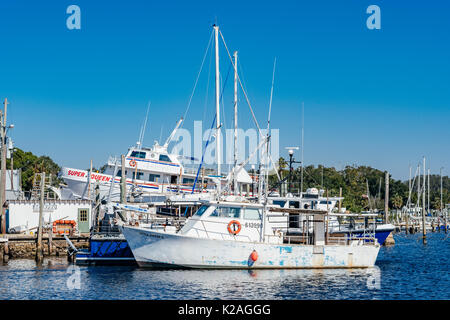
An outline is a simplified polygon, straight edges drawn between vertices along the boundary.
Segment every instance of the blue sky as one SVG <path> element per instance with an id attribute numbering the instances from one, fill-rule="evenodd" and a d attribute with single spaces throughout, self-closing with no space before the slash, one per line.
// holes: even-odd
<path id="1" fill-rule="evenodd" d="M 76 0 L 40 1 L 5 0 L 0 3 L 0 98 L 10 100 L 8 120 L 16 126 L 11 133 L 16 146 L 39 155 L 49 155 L 60 165 L 87 169 L 92 158 L 96 167 L 103 165 L 109 155 L 119 155 L 137 140 L 148 101 L 152 102 L 144 144 L 149 145 L 163 133 L 163 139 L 169 134 L 177 119 L 184 114 L 214 21 L 218 23 L 231 50 L 238 50 L 243 79 L 258 120 L 265 127 L 269 101 L 273 61 L 277 57 L 271 127 L 280 129 L 280 154 L 286 156 L 284 146 L 301 144 L 301 101 L 305 102 L 305 164 L 333 166 L 339 169 L 348 164 L 368 165 L 391 172 L 395 178 L 407 178 L 410 164 L 415 166 L 425 154 L 434 174 L 444 165 L 446 174 L 450 169 L 449 127 L 450 111 L 450 39 L 449 1 L 383 1 L 379 0 L 317 1 L 117 1 Z M 209 62 L 208 56 L 184 127 L 191 130 L 194 120 L 204 120 L 204 127 L 209 127 L 214 110 L 211 84 L 205 110 L 205 101 Z M 68 30 L 66 9 L 71 3 L 81 7 L 81 30 Z M 368 30 L 366 9 L 371 3 L 381 7 L 381 30 Z M 230 127 L 232 119 L 231 79 L 224 95 L 226 127 Z M 239 122 L 241 127 L 250 129 L 253 125 L 241 93 Z M 227 73 L 228 65 L 222 50 L 222 74 Z"/>

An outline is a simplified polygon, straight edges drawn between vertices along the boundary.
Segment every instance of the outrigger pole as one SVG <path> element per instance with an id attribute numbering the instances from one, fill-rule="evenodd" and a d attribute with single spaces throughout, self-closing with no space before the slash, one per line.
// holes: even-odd
<path id="1" fill-rule="evenodd" d="M 165 148 L 167 148 L 169 144 L 175 135 L 176 132 L 180 126 L 183 120 L 183 118 L 180 118 L 171 134 L 167 139 L 164 145 Z"/>

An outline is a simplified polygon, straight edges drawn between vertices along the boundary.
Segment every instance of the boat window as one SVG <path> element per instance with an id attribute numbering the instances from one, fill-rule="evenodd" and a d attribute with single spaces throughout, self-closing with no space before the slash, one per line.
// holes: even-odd
<path id="1" fill-rule="evenodd" d="M 261 218 L 261 214 L 259 209 L 255 208 L 245 208 L 244 213 L 244 219 L 249 220 L 260 220 Z"/>
<path id="2" fill-rule="evenodd" d="M 173 176 L 175 175 L 171 176 L 170 183 L 173 184 L 177 184 L 177 176 Z"/>
<path id="3" fill-rule="evenodd" d="M 300 206 L 299 201 L 289 201 L 289 208 L 299 208 Z"/>
<path id="4" fill-rule="evenodd" d="M 279 200 L 273 200 L 273 204 L 276 205 L 278 205 L 282 208 L 285 206 L 286 202 L 287 201 Z"/>
<path id="5" fill-rule="evenodd" d="M 323 200 L 319 202 L 321 203 L 319 204 L 327 204 L 327 202 L 328 202 L 329 206 L 330 205 L 333 203 L 330 201 L 325 201 Z"/>
<path id="6" fill-rule="evenodd" d="M 194 183 L 194 179 L 188 178 L 183 178 L 183 184 L 192 184 Z"/>
<path id="7" fill-rule="evenodd" d="M 202 216 L 204 212 L 208 209 L 208 206 L 204 205 L 200 207 L 195 214 L 195 216 Z"/>
<path id="8" fill-rule="evenodd" d="M 170 158 L 166 155 L 161 154 L 159 157 L 159 161 L 170 162 L 171 162 Z"/>
<path id="9" fill-rule="evenodd" d="M 154 182 L 158 182 L 158 181 L 160 177 L 160 175 L 154 174 L 149 174 L 149 181 Z"/>
<path id="10" fill-rule="evenodd" d="M 137 172 L 137 175 L 136 172 L 133 172 L 133 179 L 137 179 L 142 180 L 142 178 L 144 174 L 143 172 Z"/>
<path id="11" fill-rule="evenodd" d="M 233 218 L 239 218 L 241 209 L 240 207 L 217 207 L 210 216 L 211 217 Z"/>
<path id="12" fill-rule="evenodd" d="M 120 170 L 118 170 L 116 176 L 117 177 L 121 177 L 122 173 L 122 171 Z M 125 177 L 127 174 L 127 169 L 125 172 Z"/>
<path id="13" fill-rule="evenodd" d="M 132 157 L 144 159 L 146 158 L 146 152 L 138 151 L 133 151 L 130 156 Z"/>

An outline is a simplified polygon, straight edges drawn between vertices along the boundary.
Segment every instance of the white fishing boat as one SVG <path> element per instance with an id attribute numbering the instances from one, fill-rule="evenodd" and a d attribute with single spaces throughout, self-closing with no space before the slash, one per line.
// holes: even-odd
<path id="1" fill-rule="evenodd" d="M 358 238 L 343 237 L 333 238 L 325 236 L 325 211 L 295 209 L 297 214 L 311 226 L 313 231 L 301 235 L 287 236 L 289 225 L 282 229 L 278 223 L 275 229 L 272 224 L 270 212 L 284 209 L 245 202 L 231 202 L 219 201 L 206 204 L 199 209 L 194 216 L 190 217 L 179 232 L 125 225 L 120 226 L 139 266 L 144 267 L 178 267 L 201 268 L 356 268 L 373 267 L 380 247 L 374 237 Z"/>

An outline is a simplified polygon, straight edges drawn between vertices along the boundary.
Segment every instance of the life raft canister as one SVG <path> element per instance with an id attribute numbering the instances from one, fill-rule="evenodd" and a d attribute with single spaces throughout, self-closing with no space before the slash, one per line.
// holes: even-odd
<path id="1" fill-rule="evenodd" d="M 233 221 L 230 221 L 227 227 L 228 232 L 233 235 L 237 235 L 241 230 L 241 226 L 240 222 L 236 220 L 231 220 Z"/>
<path id="2" fill-rule="evenodd" d="M 131 167 L 135 167 L 136 166 L 136 162 L 133 158 L 132 160 L 130 160 L 129 164 Z"/>

